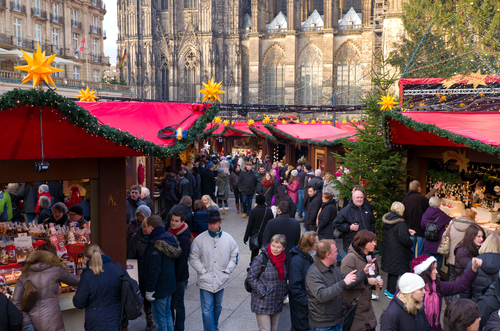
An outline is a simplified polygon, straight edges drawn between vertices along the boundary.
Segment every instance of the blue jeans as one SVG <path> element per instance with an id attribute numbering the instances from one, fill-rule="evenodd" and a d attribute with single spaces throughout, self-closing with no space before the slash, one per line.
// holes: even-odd
<path id="1" fill-rule="evenodd" d="M 215 331 L 218 327 L 218 323 L 219 317 L 221 313 L 222 307 L 222 302 L 223 294 L 224 290 L 214 293 L 201 289 L 200 290 L 200 295 L 202 315 L 203 325 L 203 331 Z"/>
<path id="2" fill-rule="evenodd" d="M 251 211 L 252 205 L 253 195 L 242 195 L 241 197 L 243 205 L 243 213 L 249 215 L 250 211 Z"/>
<path id="3" fill-rule="evenodd" d="M 298 201 L 297 205 L 298 215 L 299 217 L 303 217 L 303 211 L 304 213 L 303 206 L 304 194 L 304 190 L 302 189 L 298 189 Z"/>
<path id="4" fill-rule="evenodd" d="M 36 214 L 34 213 L 26 213 L 27 219 L 28 219 L 28 223 L 31 223 L 34 219 L 36 216 Z M 38 223 L 44 222 L 42 221 Z"/>
<path id="5" fill-rule="evenodd" d="M 312 331 L 342 331 L 342 327 L 340 323 L 339 325 L 331 327 L 323 328 L 316 328 L 312 327 L 311 330 Z"/>
<path id="6" fill-rule="evenodd" d="M 172 296 L 168 296 L 162 299 L 157 299 L 151 302 L 153 315 L 153 319 L 156 324 L 156 331 L 174 331 L 172 316 L 170 308 Z"/>
<path id="7" fill-rule="evenodd" d="M 441 268 L 443 260 L 443 255 L 442 255 L 438 253 L 436 254 L 425 252 L 426 255 L 430 256 L 434 256 L 436 258 L 437 262 L 437 272 L 438 270 L 438 273 Z"/>
<path id="8" fill-rule="evenodd" d="M 418 244 L 417 255 L 417 257 L 424 254 L 424 239 L 423 237 L 419 237 L 415 235 L 414 234 L 411 238 L 413 242 L 412 253 L 412 258 L 416 257 L 415 256 L 415 249 L 417 244 Z"/>
<path id="9" fill-rule="evenodd" d="M 187 279 L 186 281 L 178 282 L 176 287 L 176 291 L 172 295 L 172 302 L 171 309 L 174 322 L 174 331 L 184 331 L 185 313 L 184 296 L 185 292 L 185 288 L 187 284 Z"/>

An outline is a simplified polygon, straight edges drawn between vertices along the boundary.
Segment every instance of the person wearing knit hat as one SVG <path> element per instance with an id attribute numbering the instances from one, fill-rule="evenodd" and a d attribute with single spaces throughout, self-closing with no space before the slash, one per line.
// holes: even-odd
<path id="1" fill-rule="evenodd" d="M 135 234 L 137 231 L 142 225 L 143 220 L 150 216 L 151 216 L 151 212 L 150 208 L 146 205 L 140 205 L 137 209 L 135 214 L 136 218 L 127 225 L 126 234 L 126 239 L 127 247 L 133 234 Z"/>
<path id="2" fill-rule="evenodd" d="M 478 269 L 482 264 L 482 260 L 477 258 L 472 258 L 472 267 L 468 269 L 463 276 L 453 281 L 441 281 L 438 275 L 437 262 L 435 258 L 424 254 L 412 260 L 411 264 L 411 268 L 414 273 L 421 276 L 425 283 L 425 295 L 424 300 L 425 314 L 431 327 L 430 331 L 441 331 L 443 330 L 440 324 L 440 316 L 442 308 L 442 298 L 445 297 L 463 293 L 471 287 L 477 276 Z"/>
<path id="3" fill-rule="evenodd" d="M 70 208 L 68 214 L 70 222 L 71 223 L 77 222 L 79 227 L 83 229 L 83 226 L 86 222 L 83 215 L 84 214 L 83 209 L 80 205 L 74 205 L 74 206 Z"/>
<path id="4" fill-rule="evenodd" d="M 429 330 L 430 328 L 424 309 L 422 309 L 425 293 L 425 282 L 419 275 L 412 273 L 404 273 L 399 280 L 399 285 L 400 291 L 394 299 L 384 311 L 380 319 L 380 330 L 399 330 L 412 331 Z"/>
<path id="5" fill-rule="evenodd" d="M 299 172 L 296 169 L 292 170 L 290 174 L 290 178 L 288 182 L 284 181 L 283 185 L 287 187 L 288 191 L 288 194 L 296 206 L 299 201 L 299 189 L 300 183 L 298 177 Z"/>
<path id="6" fill-rule="evenodd" d="M 291 171 L 291 176 L 297 177 L 298 175 L 298 171 L 295 169 Z"/>

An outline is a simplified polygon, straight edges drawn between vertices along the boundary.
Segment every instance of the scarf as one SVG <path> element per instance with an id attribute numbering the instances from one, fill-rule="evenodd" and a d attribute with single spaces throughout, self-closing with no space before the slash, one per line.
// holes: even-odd
<path id="1" fill-rule="evenodd" d="M 168 232 L 174 235 L 176 235 L 181 232 L 187 228 L 187 224 L 185 223 L 177 229 L 175 230 L 171 228 L 168 229 Z"/>
<path id="2" fill-rule="evenodd" d="M 264 178 L 261 183 L 264 187 L 270 187 L 274 185 L 274 180 L 268 181 Z"/>
<path id="3" fill-rule="evenodd" d="M 284 263 L 286 256 L 284 251 L 279 255 L 278 256 L 274 256 L 271 251 L 271 244 L 269 244 L 267 248 L 267 252 L 270 259 L 272 263 L 276 268 L 278 273 L 279 280 L 283 280 L 285 277 L 285 270 Z"/>
<path id="4" fill-rule="evenodd" d="M 436 283 L 432 281 L 432 293 L 430 293 L 429 283 L 425 285 L 426 293 L 424 299 L 425 313 L 429 322 L 432 327 L 437 326 L 439 323 L 440 312 L 439 309 L 439 297 L 436 292 Z"/>

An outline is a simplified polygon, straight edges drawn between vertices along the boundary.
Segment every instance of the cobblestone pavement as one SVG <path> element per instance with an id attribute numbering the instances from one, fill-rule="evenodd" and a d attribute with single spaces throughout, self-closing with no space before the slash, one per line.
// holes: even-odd
<path id="1" fill-rule="evenodd" d="M 235 331 L 258 330 L 255 316 L 250 309 L 250 293 L 246 292 L 243 285 L 250 259 L 250 252 L 249 247 L 243 244 L 243 237 L 246 229 L 247 219 L 243 219 L 241 214 L 236 214 L 234 202 L 234 198 L 229 198 L 229 215 L 222 215 L 222 229 L 232 235 L 238 244 L 240 252 L 240 256 L 238 265 L 232 274 L 228 287 L 225 290 L 222 304 L 223 308 L 219 321 L 219 331 Z M 196 285 L 196 274 L 194 269 L 190 268 L 190 275 L 185 294 L 186 317 L 185 328 L 186 331 L 194 331 L 203 330 L 199 294 L 199 289 Z M 278 331 L 289 331 L 291 326 L 290 321 L 289 305 L 286 303 L 280 317 Z M 389 299 L 383 295 L 383 288 L 379 294 L 379 299 L 372 301 L 377 319 L 379 318 L 383 310 L 389 303 Z M 146 323 L 144 316 L 141 317 L 129 323 L 129 330 L 134 331 L 141 331 L 145 329 Z M 382 276 L 386 281 L 386 275 Z"/>

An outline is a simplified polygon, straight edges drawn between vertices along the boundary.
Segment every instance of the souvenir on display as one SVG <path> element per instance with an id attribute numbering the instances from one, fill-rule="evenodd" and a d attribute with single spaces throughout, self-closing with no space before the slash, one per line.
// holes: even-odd
<path id="1" fill-rule="evenodd" d="M 19 234 L 18 238 L 14 238 L 16 253 L 17 263 L 25 262 L 27 255 L 33 251 L 32 241 L 32 238 L 29 236 L 25 234 Z"/>

